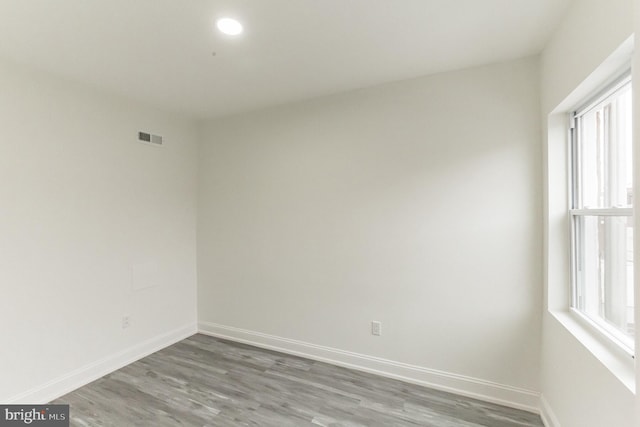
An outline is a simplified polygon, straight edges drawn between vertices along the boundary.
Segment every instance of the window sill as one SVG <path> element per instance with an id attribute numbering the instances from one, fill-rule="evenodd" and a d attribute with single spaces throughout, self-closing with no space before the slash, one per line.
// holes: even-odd
<path id="1" fill-rule="evenodd" d="M 636 388 L 635 381 L 635 374 L 634 359 L 626 352 L 621 348 L 596 331 L 586 325 L 573 314 L 568 311 L 556 311 L 550 310 L 550 314 L 573 335 L 580 344 L 581 344 L 599 361 L 627 388 L 634 393 Z"/>

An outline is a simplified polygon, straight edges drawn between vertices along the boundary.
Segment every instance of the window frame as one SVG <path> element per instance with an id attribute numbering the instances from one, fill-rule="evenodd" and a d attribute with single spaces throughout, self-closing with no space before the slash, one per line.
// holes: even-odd
<path id="1" fill-rule="evenodd" d="M 578 145 L 580 141 L 578 122 L 579 118 L 608 101 L 628 85 L 632 88 L 632 78 L 631 69 L 627 69 L 607 86 L 604 90 L 600 91 L 583 103 L 570 114 L 569 156 L 568 197 L 568 211 L 570 231 L 570 262 L 571 284 L 569 306 L 569 312 L 583 324 L 596 331 L 629 355 L 635 358 L 635 340 L 614 326 L 610 325 L 603 319 L 595 318 L 579 308 L 578 297 L 578 291 L 580 276 L 578 264 L 581 256 L 578 252 L 582 247 L 579 241 L 581 234 L 577 229 L 580 222 L 576 218 L 595 217 L 634 217 L 635 200 L 632 199 L 631 207 L 587 208 L 581 207 L 580 192 L 581 187 L 579 149 Z M 634 326 L 638 328 L 638 319 L 634 318 Z M 636 170 L 631 170 L 634 175 Z"/>

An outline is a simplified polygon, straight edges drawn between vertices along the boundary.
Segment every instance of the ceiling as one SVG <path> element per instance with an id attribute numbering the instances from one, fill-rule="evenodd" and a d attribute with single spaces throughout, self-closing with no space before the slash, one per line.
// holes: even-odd
<path id="1" fill-rule="evenodd" d="M 531 55 L 539 52 L 559 22 L 571 0 L 92 0 L 0 0 L 0 58 L 29 65 L 164 109 L 199 118 L 219 116 L 392 81 Z M 214 30 L 214 20 L 223 16 L 235 17 L 244 24 L 245 34 L 235 37 L 225 36 Z"/>

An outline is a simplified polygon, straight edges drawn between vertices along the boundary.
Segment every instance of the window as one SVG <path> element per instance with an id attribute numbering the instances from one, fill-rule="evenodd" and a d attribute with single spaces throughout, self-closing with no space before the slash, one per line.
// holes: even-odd
<path id="1" fill-rule="evenodd" d="M 573 287 L 572 298 L 573 309 L 586 318 L 602 332 L 632 353 L 634 345 L 634 290 L 633 271 L 632 110 L 631 77 L 627 75 L 599 97 L 576 111 L 573 116 L 572 143 L 572 198 L 571 202 Z"/>

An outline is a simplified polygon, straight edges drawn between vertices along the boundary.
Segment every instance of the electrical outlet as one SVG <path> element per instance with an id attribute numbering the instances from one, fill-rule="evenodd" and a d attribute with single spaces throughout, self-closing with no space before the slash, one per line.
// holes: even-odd
<path id="1" fill-rule="evenodd" d="M 372 321 L 371 324 L 371 331 L 372 335 L 376 336 L 380 336 L 381 335 L 382 323 L 379 321 Z"/>
<path id="2" fill-rule="evenodd" d="M 124 316 L 122 319 L 122 329 L 126 329 L 130 327 L 130 316 Z"/>

